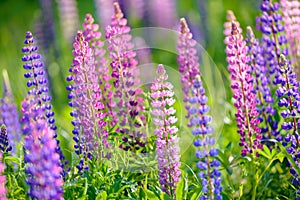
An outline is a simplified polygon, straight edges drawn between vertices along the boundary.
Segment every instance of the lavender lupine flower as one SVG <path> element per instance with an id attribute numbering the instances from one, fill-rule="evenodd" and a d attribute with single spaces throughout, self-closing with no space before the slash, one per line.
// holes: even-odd
<path id="1" fill-rule="evenodd" d="M 91 14 L 86 14 L 85 20 L 83 24 L 84 32 L 83 30 L 83 35 L 85 39 L 89 44 L 92 50 L 93 55 L 95 64 L 95 72 L 98 78 L 98 81 L 103 94 L 101 100 L 103 104 L 104 102 L 106 112 L 108 112 L 112 119 L 110 121 L 110 127 L 114 127 L 117 121 L 117 117 L 115 114 L 112 110 L 114 106 L 115 102 L 113 100 L 113 94 L 112 87 L 110 83 L 111 76 L 109 74 L 109 69 L 107 65 L 107 61 L 105 57 L 104 56 L 106 52 L 103 48 L 104 44 L 100 39 L 102 34 L 99 30 L 99 25 L 94 23 L 94 19 Z"/>
<path id="2" fill-rule="evenodd" d="M 94 0 L 97 12 L 98 21 L 100 22 L 101 27 L 105 27 L 109 24 L 111 17 L 112 16 L 114 12 L 114 8 L 113 3 L 116 1 L 114 0 Z"/>
<path id="3" fill-rule="evenodd" d="M 251 27 L 247 27 L 247 36 L 246 40 L 248 49 L 248 54 L 250 59 L 248 64 L 251 66 L 251 73 L 253 77 L 254 90 L 257 96 L 257 103 L 259 115 L 260 124 L 261 128 L 261 134 L 266 138 L 270 138 L 277 137 L 279 133 L 278 128 L 278 123 L 274 118 L 276 111 L 273 106 L 274 100 L 271 93 L 270 84 L 270 77 L 266 75 L 269 70 L 265 64 L 265 60 L 263 57 L 263 49 L 259 42 L 259 40 L 255 38 L 254 34 Z"/>
<path id="4" fill-rule="evenodd" d="M 56 130 L 57 128 L 54 123 L 55 121 L 54 117 L 54 113 L 52 110 L 51 97 L 48 93 L 49 89 L 47 85 L 47 77 L 46 73 L 44 69 L 44 64 L 41 60 L 41 55 L 37 53 L 39 47 L 35 45 L 34 39 L 31 32 L 26 32 L 26 38 L 24 41 L 25 46 L 22 48 L 22 52 L 25 54 L 22 58 L 23 63 L 24 61 L 23 68 L 28 71 L 24 75 L 25 78 L 28 79 L 27 84 L 28 88 L 32 88 L 28 90 L 27 104 L 23 103 L 28 107 L 23 107 L 23 116 L 21 120 L 24 126 L 22 130 L 25 135 L 31 134 L 31 129 L 30 124 L 32 120 L 35 121 L 39 119 L 43 119 L 47 121 L 48 125 L 52 130 Z M 59 153 L 61 160 L 64 160 L 64 157 L 60 148 L 57 144 L 57 153 Z M 28 114 L 32 112 L 28 109 L 35 109 L 40 111 L 38 112 L 34 112 L 34 114 Z M 54 133 L 54 138 L 56 138 L 58 134 Z M 58 145 L 60 140 L 56 140 Z M 67 163 L 65 160 L 65 164 Z"/>
<path id="5" fill-rule="evenodd" d="M 147 13 L 149 17 L 149 19 L 152 25 L 155 26 L 166 28 L 173 28 L 176 24 L 177 20 L 177 16 L 176 1 L 172 0 L 166 0 L 162 1 L 158 0 L 150 0 L 152 1 L 147 1 L 147 5 L 148 11 Z"/>
<path id="6" fill-rule="evenodd" d="M 76 30 L 79 24 L 77 5 L 77 4 L 76 0 L 56 0 L 58 7 L 60 19 L 60 23 L 64 39 L 68 41 L 67 42 L 71 43 L 76 33 Z"/>
<path id="7" fill-rule="evenodd" d="M 2 153 L 7 152 L 12 150 L 11 146 L 10 145 L 8 140 L 8 136 L 7 129 L 5 125 L 1 125 L 0 138 L 0 149 Z"/>
<path id="8" fill-rule="evenodd" d="M 205 90 L 202 85 L 202 82 L 199 75 L 197 75 L 194 80 L 192 88 L 192 93 L 189 99 L 191 105 L 189 109 L 190 119 L 190 126 L 193 127 L 192 133 L 195 137 L 194 145 L 197 149 L 196 156 L 199 160 L 196 166 L 201 170 L 199 176 L 202 181 L 202 190 L 203 194 L 199 199 L 222 199 L 221 192 L 222 189 L 221 184 L 221 174 L 218 168 L 221 163 L 214 158 L 218 155 L 218 150 L 213 147 L 215 144 L 215 138 L 212 137 L 213 129 L 209 125 L 211 117 L 206 114 L 209 110 L 209 108 L 206 104 L 207 102 L 207 98 L 205 95 Z"/>
<path id="9" fill-rule="evenodd" d="M 297 72 L 299 73 L 298 67 L 299 69 L 300 65 L 300 48 L 299 44 L 300 40 L 300 2 L 297 0 L 280 0 L 280 4 L 282 8 L 283 19 L 285 30 L 287 40 L 289 45 L 288 44 L 289 53 L 291 60 L 292 64 Z"/>
<path id="10" fill-rule="evenodd" d="M 193 81 L 197 75 L 200 75 L 199 68 L 199 59 L 197 55 L 197 51 L 195 47 L 197 43 L 196 41 L 192 39 L 192 34 L 190 31 L 185 19 L 183 17 L 180 21 L 181 31 L 178 41 L 178 44 L 177 49 L 179 53 L 177 60 L 179 65 L 179 71 L 181 74 L 182 92 L 183 90 L 184 97 L 183 101 L 185 102 L 185 106 L 188 111 L 189 109 L 189 105 L 188 98 L 191 96 L 192 90 Z"/>
<path id="11" fill-rule="evenodd" d="M 106 123 L 104 120 L 106 114 L 103 110 L 105 105 L 101 102 L 102 96 L 102 92 L 99 86 L 97 74 L 98 74 L 95 68 L 95 62 L 92 48 L 89 47 L 89 43 L 85 39 L 82 32 L 78 31 L 74 45 L 73 43 L 74 48 L 73 53 L 75 57 L 69 71 L 73 74 L 69 76 L 68 75 L 67 80 L 74 83 L 67 86 L 67 88 L 70 92 L 68 96 L 70 100 L 69 104 L 73 109 L 70 114 L 73 118 L 72 123 L 74 127 L 73 132 L 74 136 L 73 138 L 76 143 L 74 146 L 75 148 L 75 152 L 79 155 L 83 155 L 82 159 L 78 166 L 77 166 L 80 172 L 87 158 L 91 159 L 93 154 L 99 150 L 101 152 L 100 159 L 104 156 L 103 147 L 108 147 L 108 143 L 107 139 L 108 135 L 108 131 L 105 129 Z"/>
<path id="12" fill-rule="evenodd" d="M 231 88 L 233 92 L 233 97 L 235 100 L 234 106 L 237 108 L 236 117 L 237 122 L 238 126 L 238 132 L 241 136 L 240 141 L 240 146 L 243 146 L 241 155 L 245 156 L 249 154 L 255 154 L 255 150 L 262 148 L 261 141 L 262 137 L 260 134 L 260 130 L 258 127 L 259 121 L 258 117 L 258 113 L 256 109 L 256 95 L 253 89 L 253 78 L 250 73 L 251 70 L 248 64 L 249 58 L 247 55 L 246 43 L 243 38 L 235 22 L 232 22 L 232 31 L 228 41 L 227 48 L 226 46 L 227 61 L 229 65 L 228 68 L 231 74 Z"/>
<path id="13" fill-rule="evenodd" d="M 14 100 L 10 86 L 8 78 L 8 75 L 6 71 L 3 72 L 4 84 L 4 92 L 3 97 L 1 100 L 1 113 L 3 122 L 6 126 L 8 138 L 8 142 L 12 149 L 12 153 L 16 153 L 16 142 L 21 140 L 21 125 L 19 119 L 17 108 L 14 102 Z"/>
<path id="14" fill-rule="evenodd" d="M 25 171 L 28 176 L 27 181 L 30 187 L 29 195 L 35 199 L 63 199 L 62 195 L 63 191 L 62 187 L 63 181 L 61 176 L 62 170 L 60 163 L 60 156 L 56 152 L 57 142 L 53 138 L 55 133 L 52 129 L 48 128 L 48 123 L 44 120 L 39 119 L 32 123 L 32 130 L 30 135 L 26 135 L 24 139 L 24 146 L 25 152 L 24 159 L 26 164 Z"/>
<path id="15" fill-rule="evenodd" d="M 6 180 L 6 176 L 2 174 L 4 174 L 5 165 L 2 162 L 2 153 L 0 153 L 0 200 L 7 200 L 6 196 L 7 192 L 6 185 L 5 187 Z"/>
<path id="16" fill-rule="evenodd" d="M 137 67 L 137 62 L 135 58 L 136 54 L 133 50 L 133 44 L 131 41 L 130 28 L 127 24 L 127 19 L 123 17 L 123 14 L 118 3 L 114 3 L 115 13 L 112 17 L 112 20 L 110 25 L 106 27 L 106 36 L 108 45 L 108 49 L 110 52 L 109 56 L 112 60 L 111 65 L 113 82 L 115 88 L 114 95 L 116 102 L 115 110 L 118 115 L 118 121 L 120 126 L 119 131 L 124 136 L 122 140 L 121 148 L 135 151 L 145 146 L 145 134 L 140 130 L 143 128 L 145 121 L 145 116 L 143 115 L 144 109 L 143 104 L 144 102 L 141 96 L 142 90 L 138 87 L 140 83 L 139 77 L 139 70 Z M 130 126 L 130 129 L 126 128 Z"/>
<path id="17" fill-rule="evenodd" d="M 277 68 L 279 68 L 279 60 L 280 54 L 285 54 L 283 55 L 288 56 L 288 49 L 283 46 L 288 42 L 284 34 L 284 27 L 282 24 L 282 17 L 279 13 L 279 9 L 280 7 L 279 3 L 275 2 L 273 3 L 269 0 L 264 0 L 260 6 L 262 13 L 261 17 L 256 17 L 256 28 L 262 32 L 261 44 L 263 48 L 263 56 L 265 59 L 265 63 L 268 67 L 268 72 L 265 76 L 271 76 L 271 80 L 276 85 L 277 73 Z"/>
<path id="18" fill-rule="evenodd" d="M 284 119 L 284 123 L 281 126 L 285 133 L 285 138 L 282 143 L 286 147 L 287 151 L 292 157 L 295 161 L 299 168 L 300 166 L 299 158 L 300 152 L 300 139 L 299 135 L 300 123 L 300 119 L 296 117 L 300 115 L 300 100 L 299 83 L 296 79 L 296 75 L 291 65 L 289 64 L 284 55 L 281 55 L 280 60 L 280 65 L 278 81 L 280 85 L 276 92 L 276 94 L 279 99 L 278 105 L 281 109 L 280 115 Z M 291 167 L 290 171 L 293 175 L 294 179 L 292 183 L 298 188 L 300 181 L 300 174 L 297 174 L 295 170 Z M 300 197 L 300 189 L 298 189 L 298 194 Z"/>
<path id="19" fill-rule="evenodd" d="M 165 70 L 163 65 L 158 65 L 157 74 L 158 77 L 155 79 L 151 87 L 151 96 L 152 100 L 151 105 L 153 108 L 152 112 L 153 118 L 153 123 L 156 127 L 155 132 L 156 137 L 157 135 L 156 143 L 157 147 L 156 151 L 157 155 L 159 172 L 159 179 L 161 186 L 162 190 L 166 192 L 173 197 L 176 193 L 176 186 L 180 179 L 180 158 L 178 142 L 179 138 L 175 135 L 178 130 L 178 128 L 173 124 L 178 120 L 174 115 L 176 111 L 172 106 L 175 101 L 174 97 L 173 87 L 171 83 L 167 82 L 168 76 Z"/>
<path id="20" fill-rule="evenodd" d="M 46 51 L 47 51 L 52 47 L 56 48 L 55 47 L 54 45 L 55 43 L 55 36 L 56 38 L 54 27 L 54 22 L 55 22 L 53 14 L 54 12 L 53 5 L 54 1 L 50 0 L 39 0 L 39 1 L 41 8 L 43 14 L 41 15 L 39 20 L 39 24 L 42 28 L 38 29 L 42 32 L 36 35 L 40 36 L 42 37 L 38 37 L 39 43 L 40 44 L 42 49 Z"/>

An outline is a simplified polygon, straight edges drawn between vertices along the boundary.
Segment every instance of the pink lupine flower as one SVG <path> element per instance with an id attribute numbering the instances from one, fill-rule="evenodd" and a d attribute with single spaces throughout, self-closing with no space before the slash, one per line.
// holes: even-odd
<path id="1" fill-rule="evenodd" d="M 153 119 L 153 123 L 156 127 L 155 134 L 157 138 L 156 142 L 157 148 L 156 150 L 157 154 L 159 173 L 159 179 L 161 186 L 162 190 L 166 192 L 173 197 L 176 193 L 176 186 L 180 179 L 180 158 L 178 142 L 179 138 L 175 135 L 178 130 L 178 128 L 173 124 L 178 120 L 174 115 L 176 111 L 172 106 L 175 101 L 173 98 L 174 92 L 172 91 L 173 87 L 171 83 L 167 82 L 168 77 L 165 70 L 163 65 L 158 65 L 157 74 L 158 77 L 155 79 L 151 87 L 151 96 L 152 100 L 151 105 L 153 108 L 152 113 Z"/>

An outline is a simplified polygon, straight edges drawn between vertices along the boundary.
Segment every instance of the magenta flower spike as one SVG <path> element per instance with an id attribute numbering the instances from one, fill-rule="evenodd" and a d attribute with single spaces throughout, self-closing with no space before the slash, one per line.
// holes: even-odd
<path id="1" fill-rule="evenodd" d="M 32 123 L 32 130 L 30 135 L 25 136 L 24 141 L 24 146 L 25 152 L 24 159 L 26 164 L 25 167 L 25 171 L 28 176 L 27 178 L 27 182 L 30 187 L 29 195 L 35 199 L 43 199 L 48 200 L 55 199 L 62 200 L 63 189 L 62 188 L 63 182 L 61 174 L 62 170 L 60 162 L 60 155 L 56 153 L 57 143 L 53 137 L 55 133 L 47 126 L 47 122 L 44 120 L 38 120 Z"/>
<path id="2" fill-rule="evenodd" d="M 167 81 L 168 77 L 165 70 L 163 65 L 158 65 L 157 73 L 157 77 L 154 81 L 151 87 L 151 96 L 152 100 L 151 105 L 153 108 L 152 113 L 153 119 L 153 123 L 156 127 L 155 132 L 156 137 L 157 135 L 156 143 L 157 147 L 156 151 L 157 155 L 159 172 L 159 180 L 163 191 L 166 192 L 173 197 L 176 193 L 176 186 L 180 179 L 180 156 L 178 143 L 179 139 L 176 134 L 178 128 L 174 125 L 178 119 L 174 115 L 176 111 L 172 106 L 175 102 L 173 89 L 173 85 Z"/>
<path id="3" fill-rule="evenodd" d="M 109 145 L 107 141 L 108 132 L 105 128 L 107 123 L 104 120 L 106 114 L 103 110 L 105 105 L 101 102 L 102 96 L 102 92 L 99 86 L 98 79 L 98 74 L 95 68 L 95 62 L 92 48 L 89 47 L 89 43 L 85 39 L 82 32 L 79 30 L 76 36 L 76 40 L 73 45 L 74 47 L 73 53 L 75 57 L 72 65 L 70 69 L 71 75 L 67 77 L 68 82 L 74 82 L 66 87 L 71 93 L 67 96 L 70 100 L 69 104 L 73 109 L 70 114 L 73 118 L 72 123 L 74 127 L 73 131 L 75 144 L 75 152 L 79 155 L 83 155 L 82 160 L 91 159 L 93 154 L 99 150 L 101 151 L 100 159 L 105 156 L 103 151 L 104 147 L 108 147 Z M 78 166 L 78 170 L 82 170 L 82 166 Z"/>
<path id="4" fill-rule="evenodd" d="M 181 30 L 180 32 L 180 36 L 179 36 L 177 49 L 179 53 L 177 60 L 179 65 L 179 71 L 181 74 L 182 91 L 183 91 L 185 106 L 186 109 L 189 110 L 190 104 L 187 99 L 192 95 L 192 90 L 193 82 L 196 76 L 200 75 L 199 66 L 199 59 L 197 55 L 197 50 L 194 46 L 198 43 L 196 41 L 192 39 L 192 34 L 184 18 L 183 17 L 180 21 Z"/>
<path id="5" fill-rule="evenodd" d="M 6 175 L 5 177 L 4 172 L 5 166 L 3 162 L 2 164 L 2 153 L 0 153 L 0 200 L 7 200 L 6 196 L 7 192 L 7 189 L 5 185 L 6 181 Z"/>
<path id="6" fill-rule="evenodd" d="M 240 25 L 235 16 L 233 12 L 234 11 L 228 10 L 227 9 L 227 13 L 226 20 L 227 20 L 224 24 L 224 30 L 223 32 L 225 36 L 224 42 L 226 45 L 228 41 L 230 36 L 231 36 L 232 22 L 232 21 L 236 22 L 236 25 L 238 29 L 239 29 L 241 33 L 242 32 L 242 28 L 241 30 Z"/>
<path id="7" fill-rule="evenodd" d="M 142 97 L 142 90 L 138 88 L 140 83 L 139 76 L 139 70 L 137 67 L 136 52 L 132 50 L 134 46 L 131 41 L 130 28 L 127 24 L 127 20 L 124 16 L 119 5 L 116 1 L 114 4 L 115 12 L 112 18 L 111 24 L 106 27 L 106 37 L 108 45 L 109 57 L 112 60 L 110 64 L 112 71 L 111 76 L 113 80 L 114 92 L 113 96 L 115 100 L 114 110 L 118 117 L 118 124 L 120 125 L 119 132 L 123 136 L 122 140 L 123 142 L 120 147 L 126 150 L 131 150 L 135 151 L 145 146 L 145 133 L 141 130 L 144 126 L 145 122 L 144 109 L 144 101 Z"/>
<path id="8" fill-rule="evenodd" d="M 244 156 L 251 154 L 259 155 L 255 151 L 262 148 L 261 141 L 262 137 L 260 133 L 260 129 L 258 127 L 259 122 L 258 117 L 258 113 L 256 107 L 256 95 L 254 91 L 253 84 L 253 78 L 250 73 L 251 69 L 247 63 L 249 62 L 249 58 L 247 55 L 246 43 L 244 40 L 242 35 L 235 22 L 232 22 L 232 28 L 231 35 L 228 39 L 226 50 L 228 66 L 231 76 L 231 88 L 233 92 L 233 97 L 235 100 L 234 106 L 237 108 L 236 117 L 237 122 L 238 126 L 238 132 L 241 136 L 240 141 L 240 146 L 242 146 L 242 151 L 241 155 Z"/>

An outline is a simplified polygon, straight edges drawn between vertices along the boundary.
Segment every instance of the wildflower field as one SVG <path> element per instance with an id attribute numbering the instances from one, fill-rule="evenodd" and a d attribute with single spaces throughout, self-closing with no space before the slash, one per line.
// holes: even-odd
<path id="1" fill-rule="evenodd" d="M 0 5 L 0 67 L 1 71 L 0 98 L 0 199 L 75 200 L 136 200 L 204 200 L 237 199 L 286 200 L 300 199 L 300 49 L 300 1 L 296 0 L 210 0 L 148 0 L 23 0 L 17 1 L 1 0 Z"/>

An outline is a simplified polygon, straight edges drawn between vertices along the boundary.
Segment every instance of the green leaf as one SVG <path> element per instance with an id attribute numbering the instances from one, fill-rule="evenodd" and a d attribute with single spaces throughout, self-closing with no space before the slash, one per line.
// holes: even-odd
<path id="1" fill-rule="evenodd" d="M 150 199 L 153 200 L 151 199 L 155 200 L 159 200 L 159 198 L 151 191 L 147 189 L 143 189 L 143 190 L 146 195 L 146 199 Z"/>
<path id="2" fill-rule="evenodd" d="M 104 191 L 100 192 L 96 197 L 96 200 L 106 200 L 107 199 L 107 195 L 106 191 Z"/>
<path id="3" fill-rule="evenodd" d="M 287 152 L 285 147 L 279 142 L 276 144 L 278 144 L 281 150 L 285 155 L 292 166 L 297 173 L 298 174 L 300 174 L 300 169 L 293 159 L 291 155 Z"/>
<path id="4" fill-rule="evenodd" d="M 176 190 L 176 200 L 182 200 L 184 191 L 184 178 L 181 178 L 181 179 L 178 184 Z"/>
<path id="5" fill-rule="evenodd" d="M 263 148 L 266 153 L 269 157 L 270 158 L 271 157 L 271 153 L 269 149 L 266 145 L 263 145 Z"/>
<path id="6" fill-rule="evenodd" d="M 282 163 L 285 157 L 286 157 L 284 153 L 280 152 L 276 155 L 277 160 L 278 158 L 281 163 Z"/>

